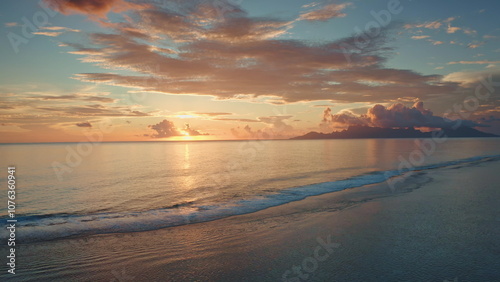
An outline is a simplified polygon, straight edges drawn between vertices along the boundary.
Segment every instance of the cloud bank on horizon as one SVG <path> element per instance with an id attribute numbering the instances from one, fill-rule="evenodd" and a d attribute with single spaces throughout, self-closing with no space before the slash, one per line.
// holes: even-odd
<path id="1" fill-rule="evenodd" d="M 182 130 L 176 127 L 173 122 L 172 122 L 165 119 L 159 123 L 152 125 L 147 126 L 157 133 L 149 134 L 144 135 L 146 136 L 150 136 L 153 138 L 165 138 L 177 136 L 191 136 L 208 135 L 202 133 L 197 130 L 192 129 L 189 124 L 185 124 L 185 126 Z"/>
<path id="2" fill-rule="evenodd" d="M 326 129 L 333 125 L 348 126 L 354 125 L 387 128 L 453 128 L 458 122 L 460 126 L 469 127 L 488 127 L 489 125 L 477 123 L 470 120 L 451 120 L 447 118 L 439 116 L 435 116 L 432 111 L 424 108 L 423 102 L 416 102 L 412 107 L 408 107 L 400 103 L 393 104 L 387 107 L 377 104 L 367 110 L 366 114 L 357 115 L 351 112 L 346 111 L 332 115 L 330 108 L 326 108 L 324 112 L 321 127 Z"/>

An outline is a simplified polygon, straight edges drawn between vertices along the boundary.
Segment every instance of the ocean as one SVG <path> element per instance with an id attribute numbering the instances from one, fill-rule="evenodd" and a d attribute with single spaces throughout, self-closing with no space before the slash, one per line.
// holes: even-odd
<path id="1" fill-rule="evenodd" d="M 7 167 L 16 167 L 16 201 L 17 239 L 19 243 L 35 242 L 73 237 L 84 237 L 96 234 L 125 233 L 152 230 L 214 220 L 236 215 L 249 213 L 303 199 L 307 197 L 386 181 L 390 177 L 404 174 L 408 169 L 429 170 L 453 165 L 484 161 L 500 157 L 500 138 L 446 139 L 438 143 L 429 138 L 424 145 L 413 139 L 308 140 L 165 142 L 73 143 L 33 144 L 0 144 L 0 188 L 0 202 L 7 202 Z M 7 205 L 1 204 L 2 219 L 7 220 Z M 3 239 L 8 236 L 7 229 L 2 229 L 0 234 Z"/>

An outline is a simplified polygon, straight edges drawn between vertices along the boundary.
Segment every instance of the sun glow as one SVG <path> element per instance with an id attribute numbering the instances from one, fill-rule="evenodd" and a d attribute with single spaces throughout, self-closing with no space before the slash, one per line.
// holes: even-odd
<path id="1" fill-rule="evenodd" d="M 185 119 L 192 118 L 196 118 L 197 116 L 189 114 L 184 114 L 180 115 L 176 115 L 177 118 Z"/>

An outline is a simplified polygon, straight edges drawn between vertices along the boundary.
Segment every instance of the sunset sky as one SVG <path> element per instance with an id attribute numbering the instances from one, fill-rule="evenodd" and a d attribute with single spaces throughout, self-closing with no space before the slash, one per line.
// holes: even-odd
<path id="1" fill-rule="evenodd" d="M 350 125 L 439 127 L 445 113 L 448 119 L 464 119 L 464 125 L 500 135 L 500 32 L 500 1 L 455 1 L 377 0 L 373 1 L 237 0 L 159 0 L 137 1 L 113 0 L 71 0 L 17 1 L 0 1 L 0 62 L 0 143 L 85 141 L 89 134 L 101 133 L 106 141 L 239 139 L 258 138 L 287 138 L 313 131 L 332 132 Z"/>

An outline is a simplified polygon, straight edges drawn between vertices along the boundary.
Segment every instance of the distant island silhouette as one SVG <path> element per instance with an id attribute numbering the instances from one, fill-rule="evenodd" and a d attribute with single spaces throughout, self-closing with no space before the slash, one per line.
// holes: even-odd
<path id="1" fill-rule="evenodd" d="M 470 127 L 465 127 L 463 126 L 456 129 L 448 128 L 444 128 L 440 130 L 436 130 L 429 132 L 425 132 L 412 128 L 386 128 L 362 126 L 349 126 L 348 129 L 331 133 L 311 132 L 304 135 L 291 138 L 292 139 L 347 139 L 370 138 L 431 138 L 434 136 L 445 136 L 453 138 L 476 137 L 500 137 L 497 135 L 483 132 Z"/>

